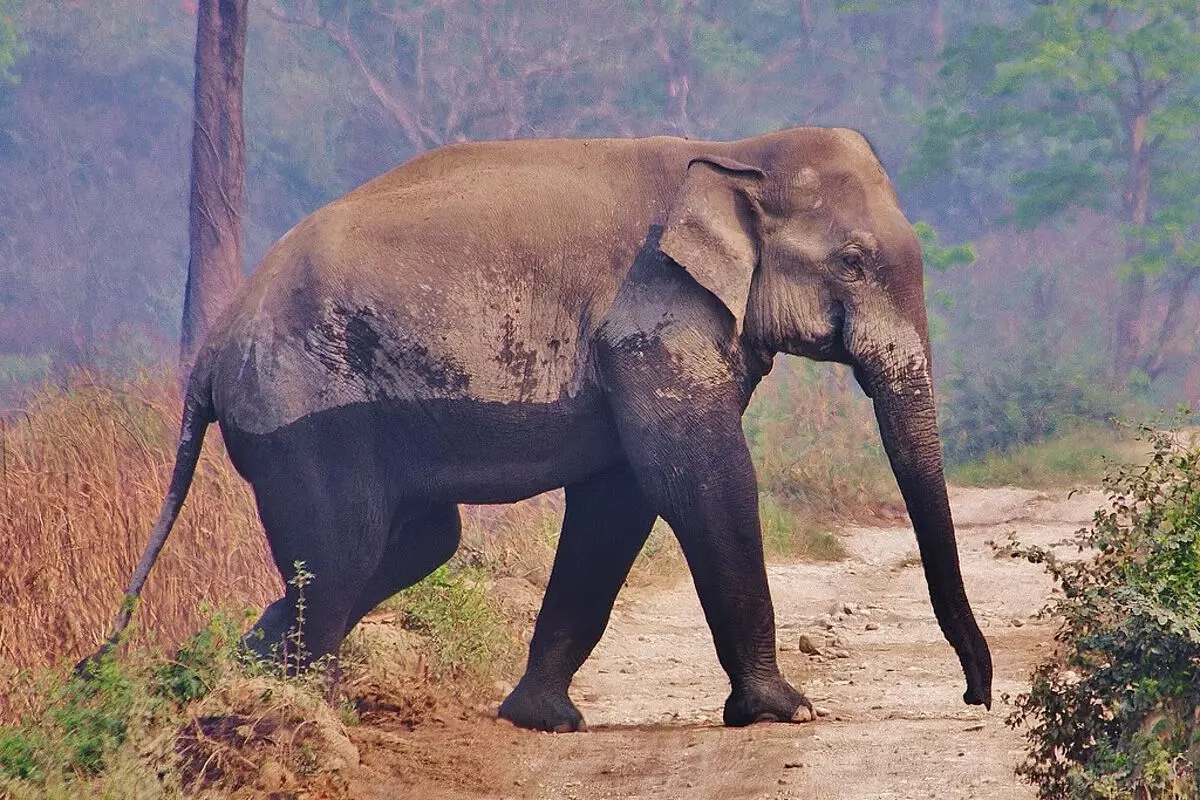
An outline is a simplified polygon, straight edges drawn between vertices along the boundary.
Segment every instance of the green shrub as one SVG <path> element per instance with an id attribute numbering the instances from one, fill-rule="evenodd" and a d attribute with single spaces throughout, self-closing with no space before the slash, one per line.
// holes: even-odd
<path id="1" fill-rule="evenodd" d="M 1009 358 L 998 356 L 984 369 L 975 364 L 969 370 L 961 363 L 954 363 L 944 384 L 946 401 L 942 409 L 940 426 L 947 462 L 952 465 L 980 459 L 990 454 L 1008 452 L 1015 448 L 1063 435 L 1083 425 L 1092 427 L 1123 415 L 1128 401 L 1103 388 L 1095 374 L 1063 364 L 1047 345 L 1035 345 Z"/>
<path id="2" fill-rule="evenodd" d="M 1025 727 L 1030 753 L 1018 772 L 1038 787 L 1042 798 L 1164 798 L 1197 796 L 1195 765 L 1200 750 L 1200 449 L 1183 445 L 1175 435 L 1144 428 L 1153 452 L 1147 465 L 1120 467 L 1104 479 L 1110 502 L 1095 514 L 1091 528 L 1079 531 L 1076 542 L 1086 558 L 1063 560 L 1043 548 L 1027 547 L 1017 551 L 1032 561 L 1045 563 L 1062 591 L 1045 611 L 1062 620 L 1056 655 L 1035 669 L 1030 692 L 1018 696 L 1010 725 Z"/>
<path id="3" fill-rule="evenodd" d="M 209 625 L 182 645 L 174 660 L 119 658 L 111 651 L 81 675 L 49 675 L 35 688 L 38 710 L 16 725 L 0 726 L 0 796 L 17 793 L 21 788 L 40 787 L 35 794 L 54 786 L 57 794 L 86 796 L 96 787 L 86 782 L 112 769 L 115 761 L 146 758 L 146 753 L 129 751 L 128 745 L 160 738 L 157 732 L 169 729 L 184 720 L 184 706 L 209 694 L 220 676 L 236 668 L 237 615 L 217 614 Z M 159 751 L 155 756 L 162 759 L 168 755 Z M 65 787 L 77 786 L 76 792 Z"/>
<path id="4" fill-rule="evenodd" d="M 148 729 L 172 723 L 175 707 L 170 701 L 149 690 L 145 672 L 109 657 L 91 667 L 88 677 L 71 676 L 44 685 L 38 712 L 16 725 L 0 726 L 0 796 L 87 796 L 93 793 L 93 780 L 112 769 L 133 742 L 145 743 Z"/>
<path id="5" fill-rule="evenodd" d="M 220 678 L 227 673 L 235 659 L 245 659 L 239 648 L 241 624 L 251 612 L 247 611 L 241 614 L 217 613 L 210 623 L 181 646 L 173 660 L 157 665 L 154 670 L 152 688 L 155 693 L 180 704 L 202 699 L 211 692 Z"/>
<path id="6" fill-rule="evenodd" d="M 441 566 L 425 579 L 395 596 L 387 605 L 399 610 L 403 626 L 428 638 L 434 655 L 434 672 L 442 677 L 485 679 L 490 676 L 498 664 L 512 658 L 516 652 L 514 642 L 506 633 L 504 620 L 489 600 L 484 588 L 486 573 L 474 567 L 455 567 L 452 563 Z"/>

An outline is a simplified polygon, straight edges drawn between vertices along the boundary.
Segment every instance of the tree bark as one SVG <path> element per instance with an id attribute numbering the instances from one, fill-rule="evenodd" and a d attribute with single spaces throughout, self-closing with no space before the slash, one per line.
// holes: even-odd
<path id="1" fill-rule="evenodd" d="M 1147 115 L 1144 110 L 1133 116 L 1129 124 L 1129 145 L 1128 174 L 1123 201 L 1123 217 L 1137 230 L 1127 237 L 1124 255 L 1125 262 L 1129 263 L 1142 254 L 1144 246 L 1138 235 L 1147 222 L 1149 205 L 1149 159 L 1145 157 L 1145 135 Z M 1146 291 L 1146 275 L 1139 270 L 1134 270 L 1125 281 L 1119 301 L 1115 335 L 1114 384 L 1119 387 L 1125 385 L 1135 364 L 1141 344 L 1139 327 Z"/>
<path id="2" fill-rule="evenodd" d="M 802 40 L 805 48 L 809 50 L 813 50 L 814 17 L 809 0 L 799 0 L 799 7 L 801 31 Z"/>
<path id="3" fill-rule="evenodd" d="M 191 364 L 209 329 L 234 295 L 244 276 L 242 223 L 246 194 L 246 156 L 242 114 L 244 62 L 247 27 L 247 0 L 199 0 L 195 58 L 194 117 L 192 146 L 189 221 L 190 254 L 181 333 L 181 362 L 185 367 Z"/>
<path id="4" fill-rule="evenodd" d="M 934 55 L 940 55 L 945 46 L 945 25 L 944 21 L 942 0 L 931 0 L 930 11 L 930 26 L 932 49 Z"/>

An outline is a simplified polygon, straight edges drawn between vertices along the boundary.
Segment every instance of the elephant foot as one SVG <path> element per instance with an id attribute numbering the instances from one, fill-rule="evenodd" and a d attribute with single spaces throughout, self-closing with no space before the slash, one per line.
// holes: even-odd
<path id="1" fill-rule="evenodd" d="M 724 705 L 724 722 L 727 726 L 740 727 L 759 722 L 811 722 L 816 716 L 810 701 L 779 675 L 771 681 L 745 684 L 734 689 Z"/>
<path id="2" fill-rule="evenodd" d="M 559 733 L 586 731 L 587 727 L 582 716 L 565 691 L 553 691 L 531 686 L 523 678 L 500 706 L 498 716 L 522 728 Z"/>

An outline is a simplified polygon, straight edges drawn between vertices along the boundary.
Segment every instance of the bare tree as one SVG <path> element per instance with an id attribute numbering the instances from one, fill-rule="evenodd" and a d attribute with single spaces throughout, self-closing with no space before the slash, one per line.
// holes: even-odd
<path id="1" fill-rule="evenodd" d="M 557 96 L 563 86 L 577 87 L 605 47 L 612 45 L 624 31 L 600 33 L 587 25 L 596 17 L 569 5 L 546 2 L 522 4 L 504 11 L 495 0 L 434 0 L 417 4 L 381 0 L 359 3 L 323 4 L 313 0 L 263 0 L 262 9 L 271 18 L 321 34 L 343 53 L 381 108 L 396 121 L 413 154 L 456 140 L 553 134 L 569 135 L 596 125 L 624 131 L 623 121 L 605 93 L 584 103 L 568 102 Z"/>
<path id="2" fill-rule="evenodd" d="M 246 154 L 242 115 L 244 62 L 247 30 L 247 0 L 199 0 L 195 58 L 195 77 L 189 225 L 190 254 L 181 333 L 181 363 L 190 364 L 211 325 L 227 304 L 243 278 L 243 248 L 242 223 L 246 194 Z"/>

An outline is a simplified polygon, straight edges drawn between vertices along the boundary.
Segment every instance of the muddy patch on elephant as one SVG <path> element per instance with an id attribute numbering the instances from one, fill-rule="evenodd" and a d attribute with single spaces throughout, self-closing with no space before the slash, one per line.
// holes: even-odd
<path id="1" fill-rule="evenodd" d="M 781 667 L 823 714 L 816 723 L 731 729 L 720 726 L 720 710 L 728 689 L 690 580 L 667 586 L 626 587 L 604 638 L 575 681 L 572 694 L 592 729 L 586 734 L 557 735 L 527 732 L 494 720 L 494 703 L 391 731 L 383 719 L 354 734 L 364 762 L 352 787 L 354 797 L 391 797 L 402 786 L 431 798 L 708 798 L 1033 798 L 1037 794 L 1012 773 L 1023 756 L 1022 738 L 1003 724 L 1010 707 L 1003 697 L 1023 690 L 1032 666 L 1052 645 L 1053 625 L 1034 616 L 1050 592 L 1050 581 L 1038 567 L 1001 555 L 990 544 L 1015 531 L 1022 540 L 1052 546 L 1086 523 L 1103 498 L 1095 493 L 1072 496 L 1014 489 L 952 490 L 962 563 L 968 594 L 995 656 L 996 702 L 991 711 L 962 704 L 963 676 L 956 658 L 934 621 L 911 530 L 905 527 L 854 527 L 843 534 L 850 557 L 839 563 L 770 565 L 769 573 L 776 610 Z"/>

